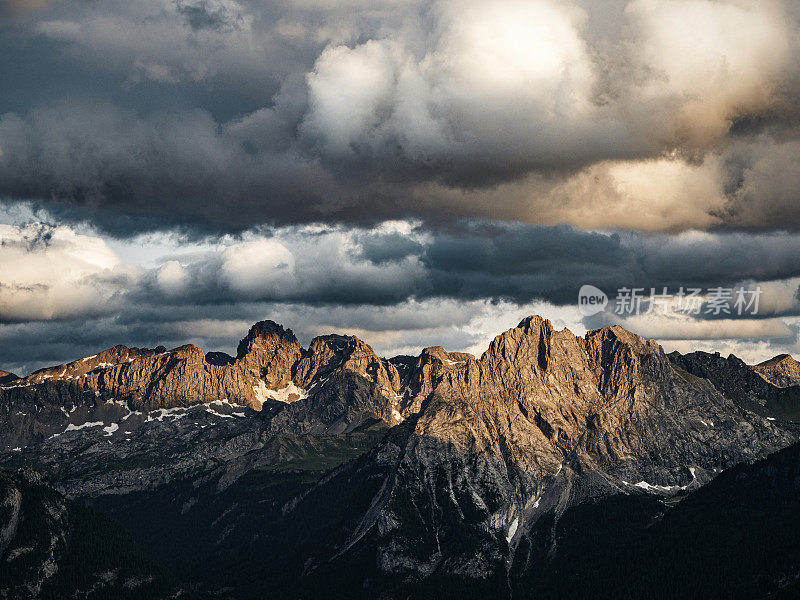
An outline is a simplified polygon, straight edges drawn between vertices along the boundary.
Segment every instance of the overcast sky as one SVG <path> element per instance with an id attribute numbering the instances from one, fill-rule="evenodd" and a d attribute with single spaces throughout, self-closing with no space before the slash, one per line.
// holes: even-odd
<path id="1" fill-rule="evenodd" d="M 0 0 L 0 368 L 24 373 L 120 343 L 141 346 L 197 344 L 206 350 L 232 351 L 251 323 L 269 317 L 293 329 L 304 343 L 324 332 L 353 332 L 384 354 L 413 353 L 432 343 L 480 354 L 493 336 L 534 311 L 576 332 L 616 322 L 680 351 L 717 349 L 757 362 L 780 352 L 798 353 L 800 257 L 800 2 L 793 0 L 592 0 L 556 1 L 251 0 Z M 577 308 L 578 289 L 592 283 L 613 298 L 620 287 L 761 289 L 759 314 L 581 314 Z"/>

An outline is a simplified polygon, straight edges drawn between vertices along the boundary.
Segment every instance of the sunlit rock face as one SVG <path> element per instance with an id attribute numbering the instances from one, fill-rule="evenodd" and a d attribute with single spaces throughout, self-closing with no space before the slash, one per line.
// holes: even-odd
<path id="1" fill-rule="evenodd" d="M 197 347 L 190 345 L 182 346 L 169 351 L 162 347 L 151 349 L 130 348 L 119 346 L 68 364 L 40 370 L 25 378 L 4 386 L 4 395 L 32 395 L 47 400 L 61 399 L 63 404 L 82 404 L 84 398 L 89 397 L 126 402 L 132 408 L 167 408 L 199 402 L 222 400 L 258 408 L 261 402 L 253 388 L 282 389 L 291 381 L 292 366 L 299 360 L 302 349 L 292 332 L 270 322 L 260 322 L 253 326 L 245 339 L 240 342 L 236 359 L 217 353 L 207 356 Z"/>
<path id="2" fill-rule="evenodd" d="M 70 363 L 40 370 L 23 379 L 7 374 L 0 390 L 0 399 L 5 407 L 6 432 L 15 432 L 7 444 L 9 448 L 61 431 L 77 419 L 88 422 L 124 416 L 125 412 L 183 407 L 197 403 L 224 402 L 260 410 L 266 401 L 276 401 L 289 404 L 321 393 L 324 388 L 345 380 L 333 376 L 342 373 L 352 373 L 363 379 L 375 399 L 369 403 L 387 424 L 395 425 L 420 409 L 422 401 L 442 374 L 463 364 L 469 355 L 447 352 L 438 347 L 424 350 L 420 356 L 405 363 L 378 357 L 370 346 L 354 336 L 329 335 L 316 337 L 305 350 L 291 331 L 271 321 L 255 323 L 238 346 L 235 358 L 219 352 L 206 353 L 190 344 L 169 350 L 163 347 L 152 349 L 118 346 Z"/>
<path id="3" fill-rule="evenodd" d="M 767 381 L 779 387 L 788 387 L 800 385 L 800 363 L 794 359 L 791 355 L 785 354 L 781 354 L 761 363 L 757 365 L 753 366 L 753 370 L 760 374 Z"/>

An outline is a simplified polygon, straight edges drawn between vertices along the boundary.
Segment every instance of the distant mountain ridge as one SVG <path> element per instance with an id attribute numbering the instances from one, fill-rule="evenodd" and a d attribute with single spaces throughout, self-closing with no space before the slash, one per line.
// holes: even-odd
<path id="1" fill-rule="evenodd" d="M 34 465 L 67 497 L 102 503 L 135 531 L 150 502 L 181 507 L 163 527 L 147 527 L 149 538 L 139 541 L 156 549 L 166 542 L 159 533 L 203 519 L 209 546 L 204 550 L 231 575 L 212 584 L 246 586 L 254 598 L 293 588 L 299 596 L 350 572 L 341 597 L 391 598 L 417 590 L 421 596 L 453 586 L 503 595 L 514 585 L 516 570 L 532 568 L 558 549 L 557 525 L 572 509 L 618 496 L 670 501 L 700 488 L 734 465 L 753 462 L 800 439 L 800 387 L 777 387 L 736 357 L 702 353 L 666 355 L 659 345 L 615 325 L 578 336 L 534 315 L 496 337 L 480 357 L 428 347 L 416 357 L 381 358 L 355 336 L 318 336 L 304 349 L 290 331 L 268 320 L 255 324 L 239 345 L 236 358 L 187 346 L 170 351 L 120 347 L 8 383 L 0 389 L 0 461 L 6 468 Z M 286 486 L 280 505 L 271 504 L 263 532 L 251 530 L 262 509 L 251 501 L 246 482 L 270 480 L 268 473 L 301 465 L 326 465 L 316 481 Z M 275 569 L 269 581 L 254 580 L 244 563 L 224 557 L 241 555 L 268 556 Z M 180 560 L 172 566 L 195 577 L 205 577 Z"/>
<path id="2" fill-rule="evenodd" d="M 750 367 L 732 353 L 726 359 L 718 353 L 713 354 L 699 351 L 682 355 L 674 351 L 669 356 L 674 365 L 693 375 L 708 379 L 721 392 L 744 408 L 771 419 L 800 420 L 800 386 L 795 385 L 785 386 L 777 385 L 765 377 L 760 365 Z M 778 365 L 786 363 L 786 358 L 771 362 L 769 368 L 783 369 Z"/>
<path id="3" fill-rule="evenodd" d="M 432 388 L 432 383 L 440 374 L 464 362 L 466 353 L 449 353 L 439 347 L 427 348 L 417 358 L 401 357 L 390 360 L 378 357 L 369 346 L 354 336 L 328 335 L 314 338 L 307 349 L 303 349 L 292 331 L 269 320 L 254 325 L 238 345 L 236 358 L 217 352 L 205 354 L 197 347 L 188 345 L 169 350 L 163 347 L 152 349 L 130 348 L 121 345 L 69 363 L 39 370 L 26 377 L 11 380 L 0 386 L 0 406 L 7 407 L 0 420 L 0 448 L 4 432 L 17 432 L 5 445 L 10 448 L 63 431 L 67 426 L 120 418 L 135 412 L 184 407 L 199 403 L 220 402 L 260 410 L 265 403 L 289 403 L 320 392 L 333 373 L 353 373 L 372 383 L 381 399 L 374 407 L 377 416 L 391 426 L 419 410 L 423 398 Z"/>

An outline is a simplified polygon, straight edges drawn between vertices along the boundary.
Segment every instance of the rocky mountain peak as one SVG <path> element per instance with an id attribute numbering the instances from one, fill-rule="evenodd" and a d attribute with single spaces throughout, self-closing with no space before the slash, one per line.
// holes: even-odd
<path id="1" fill-rule="evenodd" d="M 441 346 L 434 346 L 425 348 L 421 351 L 420 360 L 425 363 L 437 361 L 436 360 L 443 362 L 450 359 L 449 353 Z"/>
<path id="2" fill-rule="evenodd" d="M 273 350 L 277 347 L 281 346 L 294 347 L 300 347 L 299 343 L 291 329 L 286 329 L 276 322 L 269 320 L 264 320 L 256 323 L 250 328 L 247 334 L 239 343 L 237 347 L 237 359 L 243 359 L 246 355 L 263 350 Z"/>
<path id="3" fill-rule="evenodd" d="M 544 349 L 554 330 L 550 321 L 539 316 L 533 315 L 525 318 L 515 327 L 504 332 L 494 338 L 480 360 L 483 363 L 512 362 L 519 358 L 521 354 L 530 355 L 534 362 L 538 359 L 539 353 L 538 349 Z"/>
<path id="4" fill-rule="evenodd" d="M 634 384 L 639 381 L 664 382 L 672 376 L 672 369 L 668 359 L 660 345 L 653 340 L 648 340 L 617 325 L 588 332 L 584 339 L 584 347 L 593 369 L 604 382 L 615 379 L 622 383 L 626 380 Z"/>
<path id="5" fill-rule="evenodd" d="M 187 344 L 175 348 L 168 353 L 174 357 L 174 358 L 186 360 L 197 360 L 202 361 L 206 358 L 204 352 L 196 346 L 192 344 Z"/>
<path id="6" fill-rule="evenodd" d="M 355 373 L 374 383 L 381 394 L 391 403 L 401 388 L 401 378 L 395 366 L 388 360 L 378 357 L 370 346 L 355 336 L 347 336 L 334 334 L 315 337 L 294 370 L 294 376 L 299 385 L 308 388 L 317 380 L 325 377 L 336 369 Z"/>
<path id="7" fill-rule="evenodd" d="M 517 327 L 507 330 L 495 338 L 480 359 L 481 364 L 507 383 L 507 377 L 542 378 L 546 372 L 552 373 L 589 369 L 599 381 L 606 381 L 611 377 L 620 381 L 626 378 L 664 381 L 672 375 L 669 362 L 661 347 L 653 340 L 647 340 L 617 325 L 588 332 L 584 338 L 577 336 L 567 329 L 556 331 L 550 321 L 538 316 L 529 316 L 522 320 Z M 525 374 L 530 369 L 530 376 Z"/>
<path id="8" fill-rule="evenodd" d="M 263 380 L 267 388 L 275 390 L 283 388 L 291 381 L 293 369 L 296 364 L 302 357 L 303 349 L 293 332 L 270 320 L 265 320 L 254 324 L 250 329 L 246 337 L 239 342 L 237 349 L 237 359 L 235 368 L 247 377 L 252 377 L 258 380 Z"/>
<path id="9" fill-rule="evenodd" d="M 764 366 L 776 364 L 793 361 L 796 362 L 791 355 L 786 353 L 782 353 L 775 356 L 769 359 L 757 364 L 756 366 Z"/>
<path id="10" fill-rule="evenodd" d="M 351 336 L 336 334 L 328 334 L 314 337 L 308 347 L 308 354 L 333 354 L 337 355 L 349 354 L 357 348 L 365 346 L 369 347 L 355 336 Z"/>
<path id="11" fill-rule="evenodd" d="M 800 385 L 800 363 L 788 354 L 781 354 L 754 366 L 753 370 L 763 377 L 767 381 L 781 388 Z"/>
<path id="12" fill-rule="evenodd" d="M 619 349 L 626 348 L 638 353 L 644 353 L 649 354 L 655 352 L 657 353 L 662 352 L 661 347 L 655 340 L 648 340 L 626 329 L 619 325 L 612 326 L 586 332 L 585 340 L 591 340 L 595 343 L 607 343 Z"/>
<path id="13" fill-rule="evenodd" d="M 449 352 L 440 346 L 432 346 L 422 350 L 418 358 L 410 360 L 398 360 L 400 356 L 392 360 L 397 362 L 402 383 L 402 388 L 400 408 L 402 415 L 406 417 L 419 411 L 425 398 L 432 393 L 435 388 L 442 380 L 445 375 L 460 370 L 471 360 L 476 360 L 471 354 L 459 352 Z"/>
<path id="14" fill-rule="evenodd" d="M 520 329 L 537 330 L 543 327 L 548 327 L 552 330 L 552 325 L 550 321 L 538 315 L 529 315 L 520 321 L 520 322 L 515 328 Z"/>
<path id="15" fill-rule="evenodd" d="M 69 363 L 41 369 L 36 371 L 24 379 L 27 384 L 39 384 L 51 381 L 73 381 L 99 374 L 108 368 L 126 365 L 140 359 L 167 354 L 166 347 L 160 346 L 154 349 L 140 348 L 132 348 L 122 345 L 118 345 L 93 355 L 82 358 Z"/>

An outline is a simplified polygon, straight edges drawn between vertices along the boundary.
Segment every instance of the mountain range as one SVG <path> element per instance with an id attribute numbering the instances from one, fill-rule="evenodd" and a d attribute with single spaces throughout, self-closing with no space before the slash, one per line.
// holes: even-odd
<path id="1" fill-rule="evenodd" d="M 800 364 L 786 354 L 752 367 L 737 358 L 699 352 L 667 355 L 658 344 L 616 326 L 577 336 L 533 315 L 495 338 L 480 358 L 432 346 L 416 356 L 378 357 L 368 345 L 353 336 L 321 335 L 304 348 L 291 331 L 269 320 L 253 325 L 233 356 L 185 345 L 174 350 L 119 347 L 20 377 L 0 372 L 0 462 L 3 486 L 0 510 L 0 596 L 287 598 L 534 598 L 684 598 L 695 589 L 712 598 L 794 597 L 800 575 L 799 545 L 787 534 L 797 517 L 800 470 Z M 85 542 L 86 530 L 103 530 L 102 561 Z M 754 558 L 750 569 L 739 568 L 738 559 Z M 90 558 L 76 563 L 75 552 L 87 552 Z M 36 522 L 35 542 L 25 527 Z M 718 579 L 696 581 L 706 571 Z"/>

